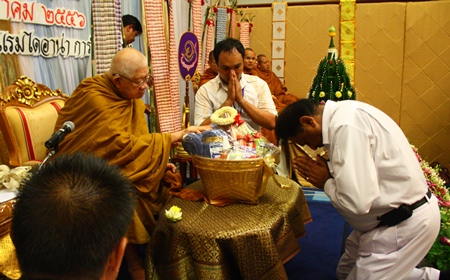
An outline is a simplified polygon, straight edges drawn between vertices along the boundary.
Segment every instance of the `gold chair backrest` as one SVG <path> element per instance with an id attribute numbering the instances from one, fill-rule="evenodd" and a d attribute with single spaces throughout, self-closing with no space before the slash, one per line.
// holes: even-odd
<path id="1" fill-rule="evenodd" d="M 195 95 L 197 91 L 198 90 L 200 81 L 201 75 L 199 72 L 195 72 L 195 73 L 192 78 L 191 80 L 193 88 L 193 91 Z"/>
<path id="2" fill-rule="evenodd" d="M 13 167 L 25 165 L 32 165 L 37 163 L 45 158 L 47 150 L 44 143 L 48 140 L 53 133 L 59 110 L 63 107 L 68 96 L 62 93 L 60 89 L 54 91 L 42 84 L 38 84 L 25 76 L 21 76 L 13 84 L 6 87 L 3 93 L 0 93 L 0 131 L 2 135 L 8 151 L 9 161 L 7 164 Z"/>

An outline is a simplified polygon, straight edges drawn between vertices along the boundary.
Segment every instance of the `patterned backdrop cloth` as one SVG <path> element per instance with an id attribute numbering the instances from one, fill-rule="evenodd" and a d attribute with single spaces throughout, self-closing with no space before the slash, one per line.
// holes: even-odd
<path id="1" fill-rule="evenodd" d="M 227 8 L 225 7 L 218 7 L 217 15 L 216 28 L 216 41 L 219 42 L 225 39 L 226 39 L 226 33 L 227 13 Z"/>
<path id="2" fill-rule="evenodd" d="M 340 11 L 341 15 L 340 20 L 340 35 L 341 57 L 345 63 L 346 69 L 348 73 L 353 85 L 355 80 L 354 78 L 355 68 L 355 51 L 356 47 L 355 34 L 356 23 L 355 25 L 355 18 L 356 0 L 340 0 Z"/>
<path id="3" fill-rule="evenodd" d="M 177 42 L 175 38 L 173 3 L 174 0 L 169 0 L 169 41 L 170 55 L 169 60 L 170 82 L 170 92 L 168 92 L 171 103 L 172 110 L 171 119 L 171 125 L 173 125 L 164 131 L 177 131 L 181 129 L 182 124 L 182 120 L 180 108 L 180 99 L 179 76 L 178 51 Z M 175 113 L 178 112 L 179 114 Z"/>
<path id="4" fill-rule="evenodd" d="M 240 25 L 240 40 L 244 47 L 244 48 L 248 48 L 250 45 L 250 23 L 248 22 L 241 22 Z"/>
<path id="5" fill-rule="evenodd" d="M 171 74 L 169 71 L 169 60 L 166 53 L 168 53 L 164 30 L 163 7 L 163 0 L 144 0 L 145 17 L 147 24 L 147 34 L 152 60 L 155 96 L 159 122 L 161 132 L 179 131 L 181 127 L 181 121 L 180 100 L 178 86 L 178 80 L 171 85 Z M 176 50 L 170 55 L 176 57 L 177 64 L 177 52 Z M 176 74 L 178 79 L 178 63 L 175 67 Z M 173 21 L 169 24 L 173 25 Z"/>
<path id="6" fill-rule="evenodd" d="M 200 42 L 202 35 L 202 7 L 201 0 L 194 0 L 192 3 L 192 10 L 193 28 L 193 32 L 197 37 L 200 44 L 199 45 L 199 52 L 198 56 L 199 58 L 199 62 L 197 66 L 196 72 L 203 73 L 203 69 L 201 61 L 202 55 L 202 45 Z"/>
<path id="7" fill-rule="evenodd" d="M 119 0 L 112 1 L 98 0 L 94 0 L 92 3 L 92 14 L 94 26 L 94 46 L 95 62 L 96 74 L 104 74 L 109 68 L 111 60 L 115 53 L 122 49 L 122 36 L 121 32 L 122 28 L 121 17 L 122 13 L 121 8 L 121 1 Z"/>
<path id="8" fill-rule="evenodd" d="M 235 36 L 235 32 L 237 24 L 236 21 L 236 11 L 234 10 L 232 10 L 231 15 L 230 33 L 230 37 L 234 38 Z"/>
<path id="9" fill-rule="evenodd" d="M 213 38 L 214 26 L 213 24 L 209 24 L 208 23 L 206 32 L 207 32 L 206 42 L 205 57 L 205 67 L 206 69 L 206 64 L 209 60 L 209 54 L 213 49 Z"/>

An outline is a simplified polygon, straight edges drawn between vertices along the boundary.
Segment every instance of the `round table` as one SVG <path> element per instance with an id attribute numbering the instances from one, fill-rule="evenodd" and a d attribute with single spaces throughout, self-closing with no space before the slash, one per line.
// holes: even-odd
<path id="1" fill-rule="evenodd" d="M 296 239 L 305 235 L 304 223 L 312 221 L 304 194 L 300 186 L 291 180 L 275 175 L 277 181 L 289 188 L 281 188 L 274 182 L 273 178 L 269 179 L 265 193 L 261 196 L 257 205 L 241 204 L 233 204 L 222 207 L 211 205 L 204 202 L 194 202 L 175 197 L 168 201 L 160 213 L 158 221 L 147 250 L 147 258 L 146 263 L 149 279 L 287 279 L 283 264 L 292 258 L 300 249 Z M 181 221 L 175 223 L 166 218 L 164 214 L 173 204 L 181 208 L 183 217 Z M 186 187 L 198 190 L 203 190 L 201 179 Z"/>

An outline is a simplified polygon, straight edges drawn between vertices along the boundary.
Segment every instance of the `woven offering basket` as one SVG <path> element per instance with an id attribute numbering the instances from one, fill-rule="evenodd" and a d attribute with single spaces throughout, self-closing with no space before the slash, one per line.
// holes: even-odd
<path id="1" fill-rule="evenodd" d="M 266 166 L 262 158 L 237 160 L 215 159 L 207 158 L 194 155 L 193 160 L 194 165 L 198 172 L 207 197 L 210 201 L 225 200 L 237 203 L 258 204 L 258 198 L 264 194 L 266 187 L 268 178 L 273 174 L 272 170 Z"/>

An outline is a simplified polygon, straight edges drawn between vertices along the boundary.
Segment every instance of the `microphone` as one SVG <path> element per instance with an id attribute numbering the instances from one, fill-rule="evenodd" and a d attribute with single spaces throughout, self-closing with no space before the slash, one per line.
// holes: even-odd
<path id="1" fill-rule="evenodd" d="M 67 121 L 63 124 L 62 128 L 55 132 L 50 138 L 50 139 L 45 142 L 45 147 L 49 149 L 56 149 L 60 143 L 65 137 L 68 133 L 73 132 L 75 128 L 75 124 L 71 121 Z"/>

